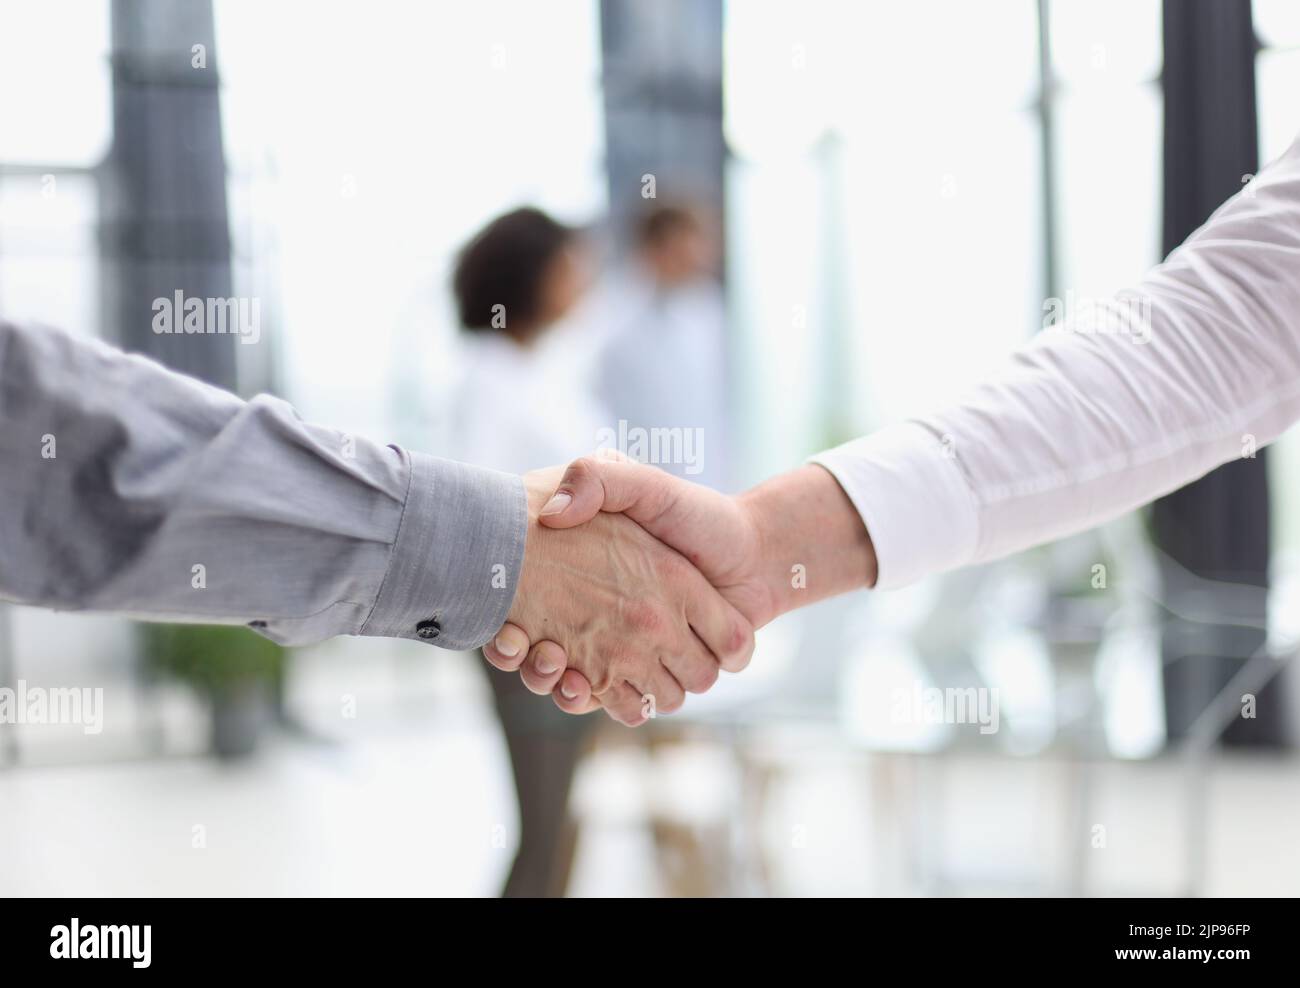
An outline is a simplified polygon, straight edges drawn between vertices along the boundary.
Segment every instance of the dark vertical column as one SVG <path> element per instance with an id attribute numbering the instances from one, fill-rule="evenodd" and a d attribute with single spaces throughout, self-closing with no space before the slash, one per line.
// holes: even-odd
<path id="1" fill-rule="evenodd" d="M 1151 514 L 1156 544 L 1163 553 L 1164 593 L 1169 609 L 1163 640 L 1165 715 L 1171 740 L 1179 739 L 1247 658 L 1264 644 L 1270 542 L 1269 503 L 1265 457 L 1263 453 L 1234 461 L 1156 503 Z M 1175 249 L 1224 200 L 1242 189 L 1243 177 L 1255 173 L 1258 163 L 1255 85 L 1255 39 L 1248 0 L 1164 0 L 1164 154 L 1163 243 L 1165 254 Z M 1256 719 L 1236 719 L 1223 736 L 1227 743 L 1283 744 L 1284 734 L 1281 677 L 1276 677 L 1258 698 Z"/>
<path id="2" fill-rule="evenodd" d="M 232 294 L 232 263 L 212 5 L 210 0 L 112 0 L 112 62 L 113 140 L 100 181 L 102 280 L 106 335 L 125 349 L 146 354 L 175 369 L 233 391 L 237 386 L 236 335 L 154 333 L 154 299 L 195 298 L 229 298 Z M 143 728 L 151 744 L 160 749 L 163 736 L 153 719 Z M 142 682 L 148 682 L 156 673 L 142 664 Z M 152 649 L 151 636 L 141 635 L 143 651 Z"/>
<path id="3" fill-rule="evenodd" d="M 657 198 L 670 201 L 693 200 L 720 212 L 724 201 L 723 169 L 725 154 L 722 126 L 722 71 L 723 15 L 721 0 L 601 0 L 601 24 L 607 167 L 611 220 L 620 232 L 643 205 L 642 176 L 655 175 Z"/>
<path id="4" fill-rule="evenodd" d="M 103 170 L 101 248 L 105 270 L 104 285 L 107 334 L 126 349 L 149 354 L 176 369 L 231 389 L 236 386 L 236 338 L 229 335 L 157 335 L 152 331 L 153 301 L 182 291 L 187 298 L 227 298 L 232 294 L 231 251 L 211 0 L 114 0 L 112 10 L 114 142 Z M 203 45 L 204 67 L 194 66 L 196 45 Z"/>

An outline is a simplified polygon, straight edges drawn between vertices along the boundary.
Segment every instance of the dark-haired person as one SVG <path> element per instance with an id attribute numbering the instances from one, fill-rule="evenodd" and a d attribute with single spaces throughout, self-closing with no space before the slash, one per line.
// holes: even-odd
<path id="1" fill-rule="evenodd" d="M 546 355 L 548 337 L 575 310 L 590 284 L 588 248 L 581 233 L 535 208 L 520 208 L 494 219 L 464 246 L 455 263 L 452 285 L 463 344 L 463 370 L 446 415 L 447 441 L 452 454 L 513 474 L 572 459 L 595 448 L 597 431 L 607 419 L 587 396 L 580 380 Z M 530 693 L 521 678 L 509 672 L 487 669 L 511 761 L 520 814 L 520 845 L 502 894 L 509 896 L 562 895 L 574 846 L 567 808 L 570 786 L 588 729 Z M 548 693 L 548 681 L 528 684 Z"/>
<path id="2" fill-rule="evenodd" d="M 453 267 L 452 286 L 462 342 L 458 384 L 446 398 L 444 421 L 454 455 L 473 455 L 483 464 L 514 473 L 564 461 L 596 447 L 598 430 L 608 419 L 573 366 L 549 349 L 550 336 L 576 309 L 590 287 L 592 261 L 584 235 L 535 208 L 521 208 L 493 219 L 462 248 Z"/>

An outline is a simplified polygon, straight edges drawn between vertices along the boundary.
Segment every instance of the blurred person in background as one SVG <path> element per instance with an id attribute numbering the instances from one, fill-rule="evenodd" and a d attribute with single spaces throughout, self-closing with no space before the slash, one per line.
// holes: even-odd
<path id="1" fill-rule="evenodd" d="M 622 421 L 628 429 L 692 429 L 698 440 L 686 462 L 658 462 L 663 469 L 714 488 L 727 489 L 727 397 L 725 365 L 725 302 L 718 276 L 720 252 L 717 234 L 704 213 L 686 205 L 654 205 L 638 219 L 630 261 L 606 280 L 597 309 L 606 334 L 596 364 L 598 393 L 616 430 Z"/>
<path id="2" fill-rule="evenodd" d="M 583 234 L 535 208 L 520 208 L 495 218 L 466 244 L 456 259 L 452 284 L 464 347 L 464 369 L 446 416 L 452 456 L 470 456 L 479 464 L 519 474 L 572 458 L 594 448 L 598 428 L 609 420 L 583 386 L 578 374 L 565 374 L 566 362 L 547 360 L 545 341 L 573 312 L 589 289 L 591 262 Z M 534 697 L 520 677 L 485 665 L 511 760 L 520 817 L 520 843 L 502 894 L 507 897 L 563 895 L 576 838 L 568 817 L 568 791 L 590 728 Z"/>

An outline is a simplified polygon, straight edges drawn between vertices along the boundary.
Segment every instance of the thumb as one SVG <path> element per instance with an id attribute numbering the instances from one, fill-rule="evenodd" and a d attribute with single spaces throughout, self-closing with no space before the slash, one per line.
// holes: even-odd
<path id="1" fill-rule="evenodd" d="M 606 454 L 583 457 L 571 463 L 566 469 L 554 494 L 540 512 L 539 521 L 543 526 L 560 529 L 575 527 L 588 521 L 601 511 L 626 514 L 638 521 L 655 518 L 668 503 L 670 477 L 661 471 L 626 458 Z"/>

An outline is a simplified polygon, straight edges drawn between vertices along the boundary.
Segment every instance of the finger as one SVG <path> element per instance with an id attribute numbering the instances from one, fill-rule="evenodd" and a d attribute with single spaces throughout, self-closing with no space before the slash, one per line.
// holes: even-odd
<path id="1" fill-rule="evenodd" d="M 667 655 L 663 661 L 668 670 L 686 692 L 698 694 L 704 693 L 716 683 L 720 672 L 720 666 L 713 656 L 698 639 L 696 639 L 698 655 Z"/>
<path id="2" fill-rule="evenodd" d="M 530 645 L 529 637 L 523 630 L 511 623 L 503 626 L 494 639 L 483 647 L 484 656 L 491 665 L 504 671 L 512 672 L 518 669 L 527 656 Z"/>
<path id="3" fill-rule="evenodd" d="M 586 522 L 602 510 L 612 513 L 625 513 L 638 522 L 652 520 L 664 512 L 671 502 L 673 478 L 661 470 L 629 460 L 607 457 L 587 456 L 576 460 L 567 467 L 553 496 L 543 508 L 538 518 L 542 525 L 553 528 L 569 528 Z"/>
<path id="4" fill-rule="evenodd" d="M 670 714 L 680 710 L 685 700 L 685 692 L 682 686 L 665 665 L 656 662 L 644 681 L 630 681 L 629 685 L 640 694 L 642 714 L 649 719 L 661 714 Z M 693 660 L 714 664 L 712 658 L 701 648 L 695 647 Z"/>
<path id="5" fill-rule="evenodd" d="M 585 714 L 601 708 L 600 702 L 592 696 L 589 682 L 581 673 L 574 669 L 567 669 L 562 675 L 552 695 L 557 706 L 566 713 L 575 714 Z"/>
<path id="6" fill-rule="evenodd" d="M 620 681 L 598 696 L 600 703 L 611 718 L 626 726 L 636 727 L 648 720 L 648 712 L 643 707 L 643 700 L 641 692 L 625 681 Z"/>
<path id="7" fill-rule="evenodd" d="M 737 672 L 746 668 L 753 654 L 755 644 L 753 626 L 733 605 L 726 600 L 702 577 L 697 574 L 690 582 L 695 584 L 685 598 L 685 611 L 687 622 L 721 668 L 730 672 Z M 697 681 L 694 674 L 689 682 L 677 676 L 691 692 L 702 692 L 713 684 L 711 679 L 702 689 L 692 689 L 691 685 Z"/>
<path id="8" fill-rule="evenodd" d="M 533 692 L 540 695 L 550 695 L 559 682 L 567 666 L 567 656 L 564 650 L 555 642 L 547 640 L 536 643 L 528 654 L 528 659 L 520 668 L 520 675 L 526 687 Z"/>

